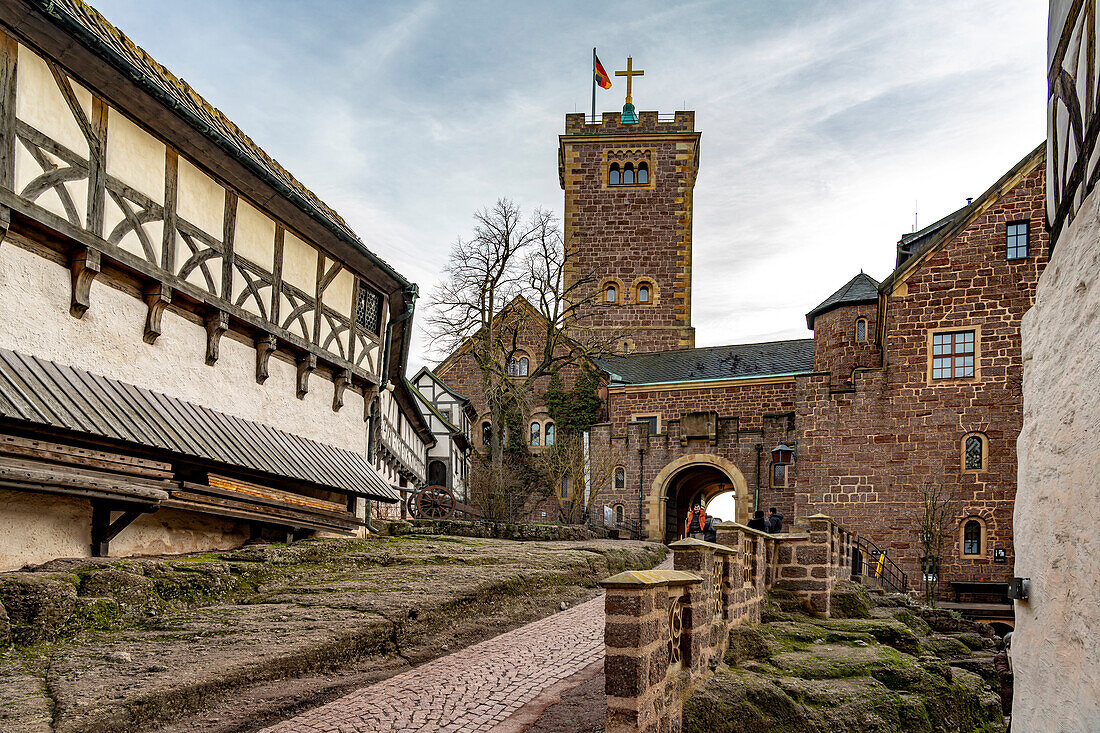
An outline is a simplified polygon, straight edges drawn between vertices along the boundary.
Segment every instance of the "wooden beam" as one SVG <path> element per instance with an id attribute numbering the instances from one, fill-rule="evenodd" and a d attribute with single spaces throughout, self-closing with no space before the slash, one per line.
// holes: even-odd
<path id="1" fill-rule="evenodd" d="M 158 283 L 146 288 L 144 294 L 144 298 L 148 308 L 144 331 L 143 340 L 149 344 L 154 344 L 161 333 L 161 321 L 164 310 L 171 303 L 172 293 L 171 287 L 162 283 Z"/>
<path id="2" fill-rule="evenodd" d="M 350 378 L 350 372 L 346 369 L 339 369 L 333 372 L 334 393 L 332 405 L 333 412 L 338 412 L 344 404 L 344 393 L 349 384 Z"/>
<path id="3" fill-rule="evenodd" d="M 106 194 L 106 165 L 108 106 L 97 97 L 93 96 L 92 103 L 91 136 L 89 140 L 89 172 L 87 218 L 87 230 L 97 237 L 103 237 Z"/>
<path id="4" fill-rule="evenodd" d="M 277 348 L 277 340 L 275 336 L 263 336 L 256 340 L 255 344 L 257 352 L 256 371 L 256 380 L 258 384 L 263 384 L 269 376 L 269 362 L 271 355 Z"/>
<path id="5" fill-rule="evenodd" d="M 92 505 L 92 546 L 91 553 L 93 557 L 109 557 L 109 544 L 119 533 L 145 512 L 131 509 L 124 510 L 120 517 L 111 522 L 111 515 L 112 511 L 109 504 L 101 501 L 94 501 Z"/>
<path id="6" fill-rule="evenodd" d="M 14 191 L 15 181 L 15 157 L 16 145 L 15 126 L 16 73 L 18 45 L 14 38 L 0 31 L 0 186 Z"/>
<path id="7" fill-rule="evenodd" d="M 101 273 L 101 253 L 97 250 L 85 247 L 76 247 L 70 260 L 71 280 L 71 297 L 70 314 L 77 319 L 82 318 L 90 306 L 90 289 L 93 281 Z"/>
<path id="8" fill-rule="evenodd" d="M 11 224 L 11 211 L 7 206 L 0 205 L 0 244 L 4 241 Z"/>
<path id="9" fill-rule="evenodd" d="M 172 274 L 176 273 L 175 257 L 176 253 L 177 196 L 178 180 L 178 154 L 170 147 L 166 147 L 165 162 L 165 189 L 161 263 L 163 268 Z"/>
<path id="10" fill-rule="evenodd" d="M 222 283 L 220 297 L 231 304 L 233 302 L 232 291 L 233 278 L 235 225 L 238 197 L 232 190 L 226 189 L 225 194 L 223 230 Z"/>
<path id="11" fill-rule="evenodd" d="M 318 361 L 316 355 L 310 353 L 298 359 L 297 364 L 296 389 L 296 395 L 299 400 L 303 399 L 308 392 L 308 379 L 310 374 L 316 369 Z"/>
<path id="12" fill-rule="evenodd" d="M 229 327 L 229 315 L 222 311 L 217 311 L 206 316 L 205 321 L 205 326 L 207 333 L 207 339 L 205 363 L 212 366 L 216 363 L 219 357 L 219 348 L 220 340 Z"/>

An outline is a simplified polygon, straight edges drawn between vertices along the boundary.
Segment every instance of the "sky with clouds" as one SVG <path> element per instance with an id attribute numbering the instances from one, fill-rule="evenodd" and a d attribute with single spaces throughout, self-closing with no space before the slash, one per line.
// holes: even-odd
<path id="1" fill-rule="evenodd" d="M 693 109 L 703 142 L 694 203 L 694 321 L 699 346 L 809 336 L 803 315 L 861 269 L 881 280 L 893 267 L 895 242 L 915 224 L 928 225 L 986 189 L 1044 138 L 1046 3 L 1029 0 L 737 0 L 593 2 L 405 2 L 249 0 L 90 0 L 107 18 L 208 99 L 347 220 L 371 249 L 429 292 L 455 238 L 469 235 L 473 211 L 506 195 L 528 210 L 536 205 L 562 211 L 556 156 L 565 113 L 589 109 L 592 46 L 609 72 L 624 68 L 627 54 L 646 74 L 634 82 L 634 101 L 639 110 Z M 619 78 L 611 90 L 597 94 L 600 111 L 620 109 L 625 86 Z M 432 360 L 421 330 L 410 358 L 412 369 Z"/>

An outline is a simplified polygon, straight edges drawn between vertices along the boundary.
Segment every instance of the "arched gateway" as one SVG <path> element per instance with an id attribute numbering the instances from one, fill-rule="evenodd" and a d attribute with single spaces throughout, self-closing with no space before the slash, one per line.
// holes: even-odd
<path id="1" fill-rule="evenodd" d="M 742 524 L 748 522 L 750 506 L 748 487 L 743 475 L 735 465 L 726 459 L 710 454 L 689 454 L 672 461 L 661 470 L 652 482 L 648 502 L 646 533 L 650 540 L 669 542 L 679 539 L 684 530 L 686 520 L 692 504 L 698 499 L 706 503 L 718 495 L 732 491 L 735 497 L 736 521 Z"/>

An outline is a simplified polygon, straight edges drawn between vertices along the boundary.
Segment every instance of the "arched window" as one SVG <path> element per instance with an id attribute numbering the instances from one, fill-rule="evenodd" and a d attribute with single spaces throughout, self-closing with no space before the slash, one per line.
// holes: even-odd
<path id="1" fill-rule="evenodd" d="M 617 489 L 621 489 L 625 488 L 625 468 L 621 466 L 615 468 L 614 475 L 614 487 Z"/>
<path id="2" fill-rule="evenodd" d="M 531 446 L 539 446 L 541 443 L 541 425 L 537 422 L 532 422 L 530 426 L 530 438 L 529 442 Z"/>
<path id="3" fill-rule="evenodd" d="M 635 182 L 635 174 L 633 164 L 627 163 L 624 167 L 622 181 L 624 185 L 633 185 Z"/>
<path id="4" fill-rule="evenodd" d="M 964 472 L 974 472 L 986 470 L 987 442 L 983 435 L 976 433 L 965 436 L 962 442 L 962 468 Z"/>
<path id="5" fill-rule="evenodd" d="M 482 423 L 481 430 L 481 439 L 483 445 L 488 446 L 491 444 L 492 434 L 491 423 L 487 421 Z"/>
<path id="6" fill-rule="evenodd" d="M 982 538 L 983 530 L 981 522 L 976 519 L 970 519 L 965 522 L 963 529 L 963 555 L 978 555 L 982 554 Z"/>
<path id="7" fill-rule="evenodd" d="M 643 162 L 639 164 L 637 172 L 637 184 L 647 184 L 649 175 L 648 167 L 647 163 Z"/>
<path id="8" fill-rule="evenodd" d="M 544 444 L 548 446 L 553 446 L 555 441 L 555 426 L 553 422 L 548 422 L 545 424 L 544 437 Z"/>
<path id="9" fill-rule="evenodd" d="M 560 498 L 564 499 L 569 497 L 569 476 L 563 476 L 561 480 L 560 491 Z"/>
<path id="10" fill-rule="evenodd" d="M 624 523 L 625 516 L 625 512 L 624 507 L 621 503 L 615 506 L 615 518 L 616 524 L 620 525 Z"/>
<path id="11" fill-rule="evenodd" d="M 612 163 L 609 172 L 609 185 L 620 185 L 621 179 L 620 169 L 618 163 Z"/>
<path id="12" fill-rule="evenodd" d="M 638 292 L 638 302 L 644 304 L 648 304 L 650 301 L 650 289 L 649 285 L 644 284 L 639 287 Z"/>
<path id="13" fill-rule="evenodd" d="M 867 320 L 863 318 L 859 318 L 856 322 L 856 342 L 866 342 L 867 338 Z"/>
<path id="14" fill-rule="evenodd" d="M 524 356 L 519 358 L 519 376 L 528 376 L 529 372 L 529 361 L 528 357 Z"/>
<path id="15" fill-rule="evenodd" d="M 445 462 L 438 460 L 431 460 L 428 465 L 428 484 L 435 486 L 447 486 L 447 468 Z"/>
<path id="16" fill-rule="evenodd" d="M 605 293 L 605 302 L 610 304 L 617 303 L 617 289 L 614 284 L 610 284 L 606 286 Z"/>

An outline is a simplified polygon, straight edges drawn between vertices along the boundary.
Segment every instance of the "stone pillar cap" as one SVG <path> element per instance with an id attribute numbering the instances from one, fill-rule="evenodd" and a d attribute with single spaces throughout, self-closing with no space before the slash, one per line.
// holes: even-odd
<path id="1" fill-rule="evenodd" d="M 693 538 L 687 538 L 670 543 L 668 546 L 673 549 L 690 549 L 694 548 L 703 549 L 710 549 L 716 552 L 724 554 L 736 554 L 738 550 L 725 545 L 700 540 Z"/>
<path id="2" fill-rule="evenodd" d="M 600 585 L 605 588 L 641 588 L 665 586 L 677 586 L 698 584 L 702 582 L 702 578 L 691 573 L 673 570 L 649 570 L 645 571 L 625 571 L 601 581 Z"/>

